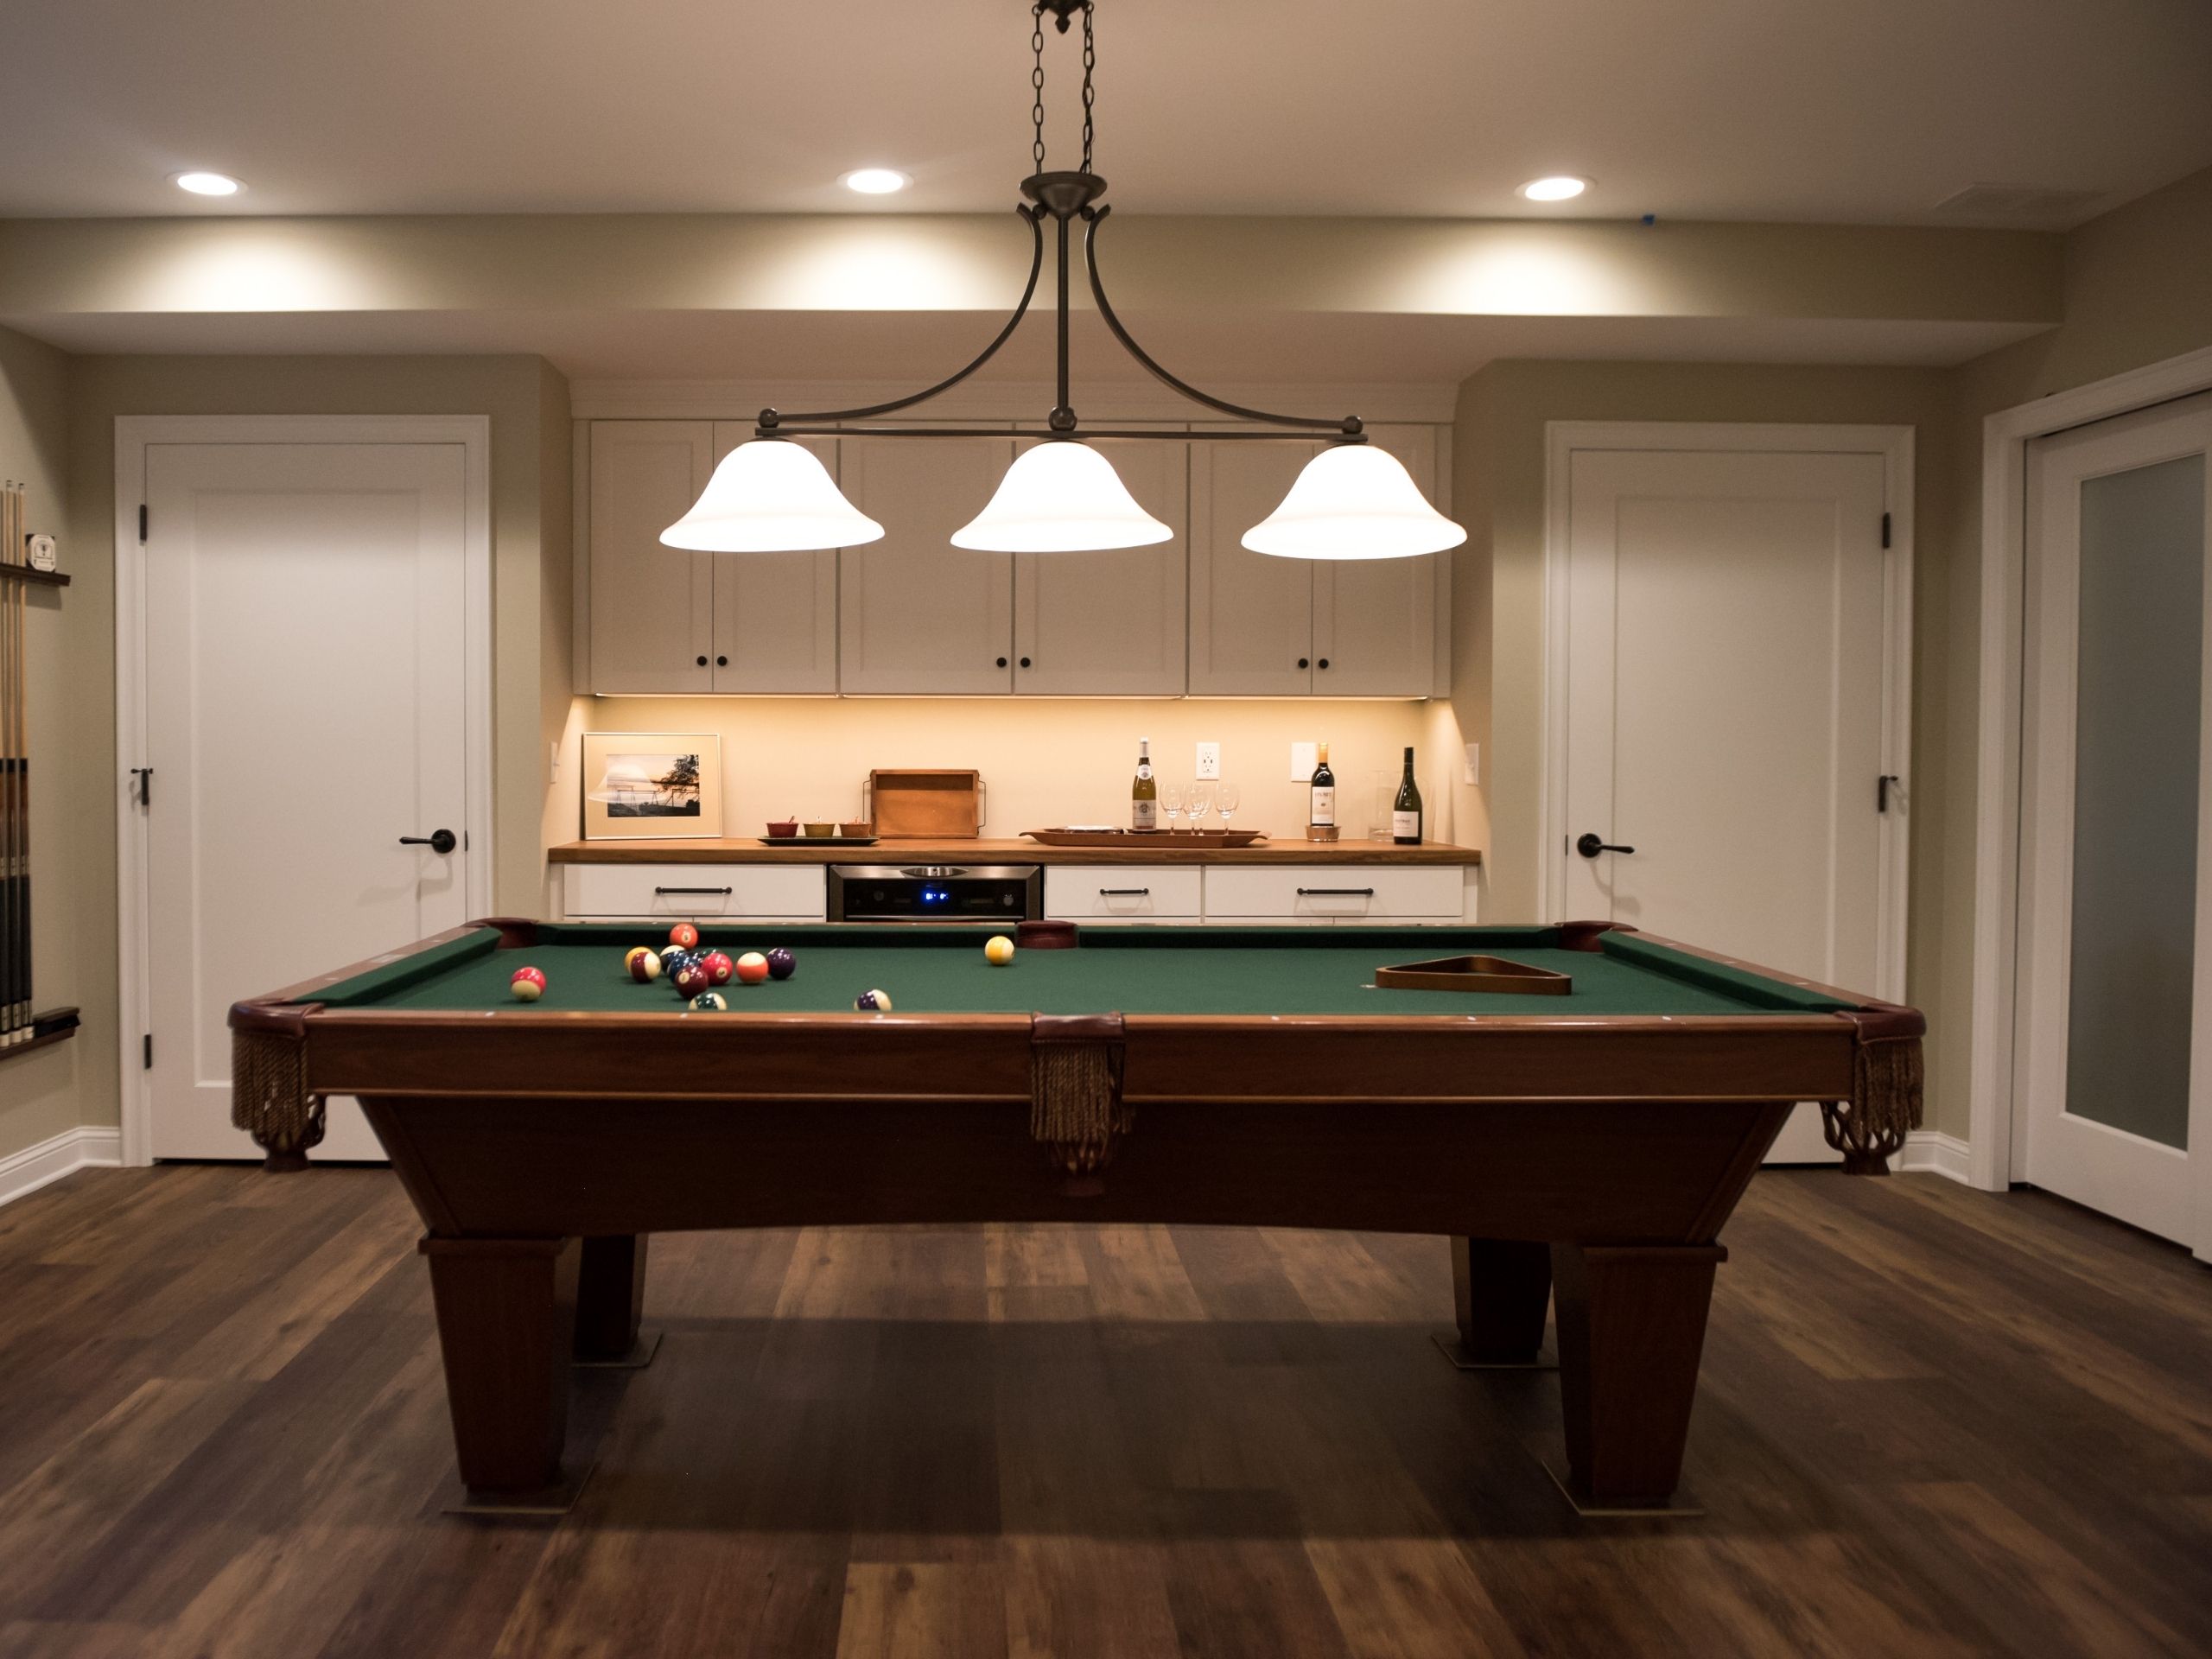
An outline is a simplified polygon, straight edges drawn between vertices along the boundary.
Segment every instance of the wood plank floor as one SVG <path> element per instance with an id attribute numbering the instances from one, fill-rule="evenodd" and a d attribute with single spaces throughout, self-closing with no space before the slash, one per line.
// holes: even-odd
<path id="1" fill-rule="evenodd" d="M 1865 1182 L 1824 1171 L 1762 1174 L 1728 1233 L 1685 1481 L 1710 1514 L 1675 1523 L 1578 1521 L 1535 1460 L 1557 1452 L 1558 1402 L 1550 1374 L 1455 1373 L 1428 1342 L 1449 1313 L 1448 1255 L 1441 1240 L 1228 1230 L 997 1228 L 781 1231 L 656 1239 L 648 1319 L 668 1334 L 650 1370 L 580 1374 L 575 1445 L 599 1463 L 579 1508 L 557 1523 L 473 1522 L 441 1516 L 451 1459 L 428 1290 L 411 1211 L 385 1172 L 85 1171 L 0 1212 L 0 1656 L 1294 1656 L 2199 1655 L 2212 1652 L 2212 1274 L 2175 1250 L 2037 1194 L 1980 1195 L 1926 1176 Z"/>

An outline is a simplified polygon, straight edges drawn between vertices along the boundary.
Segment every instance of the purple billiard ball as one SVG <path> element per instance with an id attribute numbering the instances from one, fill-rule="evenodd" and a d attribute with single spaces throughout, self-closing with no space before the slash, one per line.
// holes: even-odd
<path id="1" fill-rule="evenodd" d="M 796 970 L 796 961 L 792 952 L 786 948 L 776 947 L 766 952 L 769 977 L 779 981 L 789 979 Z"/>

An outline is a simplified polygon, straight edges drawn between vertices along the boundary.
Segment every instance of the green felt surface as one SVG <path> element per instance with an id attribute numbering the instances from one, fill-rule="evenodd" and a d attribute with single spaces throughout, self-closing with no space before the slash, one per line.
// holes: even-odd
<path id="1" fill-rule="evenodd" d="M 992 967 L 982 952 L 988 929 L 803 925 L 703 928 L 702 944 L 732 953 L 786 945 L 798 958 L 791 980 L 721 988 L 734 1013 L 848 1011 L 858 992 L 880 988 L 901 1013 L 1326 1014 L 1681 1014 L 1802 1013 L 1849 1006 L 1834 999 L 1656 945 L 1632 935 L 1605 936 L 1602 951 L 1565 950 L 1552 929 L 1497 927 L 1396 929 L 1097 927 L 1081 930 L 1077 949 L 1019 951 L 1012 965 Z M 328 1006 L 449 1010 L 681 1012 L 685 1003 L 664 980 L 639 985 L 624 973 L 623 955 L 632 944 L 660 945 L 667 930 L 649 925 L 545 924 L 535 945 L 507 950 L 491 929 L 393 962 L 313 995 Z M 1572 976 L 1568 997 L 1373 989 L 1375 969 L 1476 951 Z M 507 987 L 513 970 L 527 963 L 547 975 L 546 993 L 535 1005 L 515 1001 Z"/>

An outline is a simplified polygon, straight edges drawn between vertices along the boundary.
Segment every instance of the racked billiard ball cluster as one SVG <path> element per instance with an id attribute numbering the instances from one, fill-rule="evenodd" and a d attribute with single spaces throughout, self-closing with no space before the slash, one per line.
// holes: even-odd
<path id="1" fill-rule="evenodd" d="M 624 955 L 624 969 L 637 982 L 648 983 L 665 975 L 673 988 L 694 1012 L 725 1012 L 728 1003 L 717 989 L 733 982 L 753 986 L 770 979 L 786 980 L 796 971 L 795 955 L 782 946 L 763 952 L 747 952 L 734 959 L 723 950 L 701 948 L 698 931 L 692 924 L 680 923 L 671 928 L 667 945 L 658 952 L 647 946 L 634 946 Z"/>

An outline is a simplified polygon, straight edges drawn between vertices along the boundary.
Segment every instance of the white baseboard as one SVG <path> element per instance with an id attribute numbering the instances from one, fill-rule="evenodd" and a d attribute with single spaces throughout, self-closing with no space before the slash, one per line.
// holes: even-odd
<path id="1" fill-rule="evenodd" d="M 0 1160 L 0 1205 L 10 1203 L 85 1166 L 119 1166 L 121 1160 L 121 1130 L 116 1128 L 79 1126 Z"/>
<path id="2" fill-rule="evenodd" d="M 1909 1133 L 1897 1163 L 1901 1173 L 1933 1173 L 1965 1185 L 1969 1183 L 1969 1143 L 1959 1138 L 1939 1131 L 1922 1129 Z"/>

